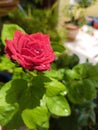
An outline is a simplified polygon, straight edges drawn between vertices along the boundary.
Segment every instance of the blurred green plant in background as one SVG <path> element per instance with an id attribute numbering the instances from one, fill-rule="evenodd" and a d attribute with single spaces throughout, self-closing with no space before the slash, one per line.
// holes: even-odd
<path id="1" fill-rule="evenodd" d="M 6 16 L 2 18 L 1 18 L 4 24 L 4 22 L 10 23 L 14 23 L 20 26 L 28 33 L 42 32 L 48 34 L 50 34 L 51 40 L 56 42 L 57 41 L 61 42 L 62 39 L 59 34 L 60 32 L 57 31 L 58 17 L 58 13 L 57 8 L 58 4 L 59 3 L 55 2 L 48 8 L 49 7 L 44 8 L 46 7 L 41 8 L 42 2 L 44 1 L 34 0 L 36 1 L 26 2 L 28 1 L 24 2 L 20 2 L 20 3 L 17 8 L 14 9 L 13 12 L 11 12 Z M 62 40 L 65 40 L 65 36 L 64 39 Z"/>
<path id="2" fill-rule="evenodd" d="M 86 8 L 93 4 L 93 3 L 97 1 L 98 0 L 77 0 L 75 1 L 79 3 L 80 7 L 85 8 Z"/>

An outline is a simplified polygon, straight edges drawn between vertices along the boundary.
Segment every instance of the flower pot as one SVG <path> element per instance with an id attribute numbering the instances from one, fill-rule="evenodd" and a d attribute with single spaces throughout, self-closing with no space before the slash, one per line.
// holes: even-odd
<path id="1" fill-rule="evenodd" d="M 94 18 L 93 21 L 94 19 L 93 27 L 96 29 L 98 29 L 98 18 Z"/>
<path id="2" fill-rule="evenodd" d="M 78 31 L 78 27 L 75 25 L 71 24 L 67 24 L 66 26 L 67 34 L 67 39 L 70 41 L 74 41 L 76 38 Z"/>
<path id="3" fill-rule="evenodd" d="M 0 0 L 0 16 L 3 16 L 9 13 L 12 9 L 16 7 L 19 1 L 20 0 Z"/>

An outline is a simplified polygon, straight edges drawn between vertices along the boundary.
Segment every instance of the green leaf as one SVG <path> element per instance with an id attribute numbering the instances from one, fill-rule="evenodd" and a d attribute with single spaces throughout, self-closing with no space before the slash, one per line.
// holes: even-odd
<path id="1" fill-rule="evenodd" d="M 1 60 L 0 65 L 0 71 L 6 71 L 13 72 L 14 67 L 15 69 L 15 64 L 11 62 L 11 60 L 7 57 L 4 55 L 3 55 L 0 60 Z"/>
<path id="2" fill-rule="evenodd" d="M 27 109 L 32 109 L 39 105 L 40 103 L 40 99 L 42 95 L 42 91 L 43 92 L 40 88 L 40 85 L 39 87 L 34 85 L 35 86 L 30 86 L 23 89 L 21 88 L 25 85 L 19 86 L 21 85 L 17 83 L 18 87 L 23 90 L 19 91 L 22 92 L 18 95 L 17 93 L 18 98 L 19 96 L 17 103 L 18 101 L 19 106 L 19 110 L 14 116 L 12 119 L 7 125 L 6 129 L 16 129 L 14 128 L 18 129 L 20 126 L 24 125 L 21 115 L 21 114 L 23 110 L 29 108 Z M 29 81 L 31 81 L 30 84 L 32 84 L 32 80 Z M 16 87 L 15 90 L 17 89 Z"/>
<path id="3" fill-rule="evenodd" d="M 63 45 L 56 43 L 52 43 L 52 47 L 54 51 L 57 55 L 59 55 L 65 51 L 65 47 Z"/>
<path id="4" fill-rule="evenodd" d="M 19 109 L 19 100 L 21 96 L 21 94 L 27 86 L 27 84 L 25 80 L 21 79 L 20 80 L 16 80 L 10 81 L 3 86 L 0 90 L 0 123 L 2 126 L 7 124 L 13 117 Z"/>
<path id="5" fill-rule="evenodd" d="M 22 67 L 15 67 L 13 71 L 12 79 L 21 79 L 28 80 L 29 76 L 28 78 L 28 73 L 25 73 L 25 72 Z"/>
<path id="6" fill-rule="evenodd" d="M 16 113 L 15 114 L 12 119 L 8 122 L 6 126 L 5 125 L 6 130 L 17 130 L 17 129 L 21 127 L 19 126 L 24 126 L 24 123 L 21 117 L 21 111 L 19 111 Z"/>
<path id="7" fill-rule="evenodd" d="M 35 106 L 40 105 L 40 101 L 42 98 L 45 92 L 44 83 L 48 81 L 46 80 L 50 80 L 46 77 L 41 75 L 34 77 L 32 81 L 31 80 L 32 85 L 31 83 L 31 89 L 30 87 L 31 91 L 30 89 L 32 96 L 32 101 L 34 105 L 35 103 Z"/>
<path id="8" fill-rule="evenodd" d="M 29 86 L 23 90 L 22 91 L 19 97 L 18 104 L 19 102 L 19 110 L 16 114 L 12 119 L 9 124 L 8 124 L 6 128 L 8 129 L 12 128 L 14 128 L 12 129 L 17 128 L 17 125 L 19 128 L 19 124 L 23 123 L 22 122 L 22 117 L 20 117 L 21 114 L 23 110 L 28 109 L 33 109 L 40 105 L 40 101 L 42 98 L 45 92 L 44 83 L 45 79 L 46 80 L 48 79 L 46 78 L 45 77 L 41 75 L 33 77 L 33 78 L 32 80 L 32 76 L 30 72 L 31 79 L 30 77 L 29 80 L 27 78 L 28 84 Z M 19 88 L 20 87 L 21 88 L 19 84 L 17 84 Z M 21 70 L 20 69 L 18 70 L 20 74 L 20 72 Z M 23 76 L 22 76 L 23 78 L 25 77 Z M 14 127 L 13 125 L 14 123 Z"/>
<path id="9" fill-rule="evenodd" d="M 0 90 L 4 84 L 3 82 L 0 82 Z"/>
<path id="10" fill-rule="evenodd" d="M 5 45 L 5 40 L 7 39 L 11 40 L 12 39 L 14 35 L 14 31 L 17 30 L 19 30 L 23 32 L 24 33 L 26 32 L 19 26 L 15 24 L 4 24 L 3 27 L 1 34 L 1 39 L 3 44 Z"/>
<path id="11" fill-rule="evenodd" d="M 13 103 L 10 104 L 7 100 L 6 102 L 7 98 L 6 100 L 7 92 L 10 88 L 11 87 L 11 83 L 10 82 L 8 83 L 4 86 L 2 88 L 0 91 L 0 123 L 2 126 L 6 124 L 6 122 L 7 124 L 9 120 L 10 121 L 14 114 L 17 112 L 18 108 L 18 104 L 16 103 L 11 104 Z"/>
<path id="12" fill-rule="evenodd" d="M 71 102 L 75 104 L 80 104 L 93 100 L 95 97 L 96 99 L 96 92 L 97 92 L 95 87 L 93 83 L 90 79 L 85 79 L 83 80 L 75 81 L 71 82 L 70 86 L 68 88 L 68 97 Z"/>
<path id="13" fill-rule="evenodd" d="M 66 99 L 62 96 L 56 96 L 52 97 L 46 97 L 46 103 L 48 108 L 51 113 L 57 116 L 69 116 L 71 113 L 71 111 L 68 103 Z"/>
<path id="14" fill-rule="evenodd" d="M 37 107 L 33 109 L 25 109 L 22 114 L 22 117 L 24 122 L 28 128 L 33 129 L 38 127 L 36 126 L 39 126 L 45 128 L 49 128 L 49 116 L 48 111 L 46 107 Z"/>
<path id="15" fill-rule="evenodd" d="M 82 77 L 74 70 L 67 69 L 65 72 L 66 75 L 68 80 L 79 79 Z"/>
<path id="16" fill-rule="evenodd" d="M 77 74 L 80 75 L 81 79 L 89 78 L 92 79 L 97 79 L 98 71 L 98 64 L 94 65 L 90 63 L 82 63 L 84 64 L 79 64 L 74 67 L 73 70 L 76 71 Z"/>
<path id="17" fill-rule="evenodd" d="M 59 80 L 62 80 L 64 75 L 65 70 L 64 69 L 60 69 L 56 70 L 52 69 L 49 71 L 47 71 L 43 74 L 46 74 L 44 75 L 50 78 L 53 77 L 51 78 L 55 78 Z"/>
<path id="18" fill-rule="evenodd" d="M 63 93 L 67 94 L 67 90 L 65 85 L 61 82 L 55 79 L 51 78 L 51 80 L 52 81 L 48 82 L 45 83 L 46 93 L 47 96 L 54 96 L 60 94 L 61 92 L 65 92 Z"/>
<path id="19" fill-rule="evenodd" d="M 2 107 L 0 104 L 0 124 L 3 126 L 7 124 L 11 119 L 16 112 L 17 112 L 18 108 L 18 104 L 15 104 L 15 103 L 11 105 L 5 102 L 6 103 L 4 103 L 0 102 L 1 103 L 2 103 Z"/>
<path id="20" fill-rule="evenodd" d="M 89 67 L 87 64 L 88 74 L 91 79 L 92 78 L 96 78 L 98 75 L 98 63 L 95 65 L 90 64 Z"/>
<path id="21" fill-rule="evenodd" d="M 68 90 L 68 97 L 71 102 L 76 104 L 80 104 L 83 103 L 88 102 L 96 98 L 96 93 L 97 93 L 96 89 L 98 86 L 98 77 L 97 79 L 98 71 L 98 67 L 96 64 L 95 66 L 89 63 L 82 63 L 84 64 L 79 64 L 75 66 L 72 70 L 67 70 L 65 74 L 66 74 L 65 81 L 68 87 L 67 86 Z M 67 78 L 67 83 L 66 81 Z"/>
<path id="22" fill-rule="evenodd" d="M 83 63 L 85 64 L 79 64 L 74 67 L 73 70 L 76 71 L 77 74 L 80 75 L 81 78 L 87 78 L 88 77 L 88 73 L 89 69 L 88 71 L 89 65 L 88 63 Z"/>
<path id="23" fill-rule="evenodd" d="M 65 53 L 63 53 L 55 60 L 57 61 L 55 61 L 58 68 L 72 68 L 79 63 L 79 59 L 77 55 L 73 54 L 74 55 L 69 55 Z"/>

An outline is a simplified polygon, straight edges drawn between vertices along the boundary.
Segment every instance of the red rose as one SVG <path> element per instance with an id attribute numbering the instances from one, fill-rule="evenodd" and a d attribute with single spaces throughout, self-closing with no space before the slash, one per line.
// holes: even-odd
<path id="1" fill-rule="evenodd" d="M 6 40 L 6 43 L 5 52 L 9 58 L 18 62 L 22 67 L 26 69 L 33 70 L 35 69 L 39 71 L 49 70 L 50 68 L 50 63 L 55 59 L 55 55 L 52 49 L 50 44 L 50 40 L 48 35 L 45 35 L 41 33 L 31 34 L 32 35 L 24 34 L 23 33 L 19 31 L 15 31 L 14 37 L 13 40 Z"/>

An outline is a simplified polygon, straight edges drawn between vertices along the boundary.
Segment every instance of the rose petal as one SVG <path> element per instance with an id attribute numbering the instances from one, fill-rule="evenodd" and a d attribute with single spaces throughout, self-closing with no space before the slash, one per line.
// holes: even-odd
<path id="1" fill-rule="evenodd" d="M 24 59 L 23 57 L 20 56 L 22 55 L 18 55 L 17 61 L 23 68 L 28 69 L 32 69 L 33 70 L 34 66 L 33 68 L 33 64 L 29 63 L 25 60 Z"/>
<path id="2" fill-rule="evenodd" d="M 36 56 L 34 52 L 33 50 L 33 53 L 30 49 L 24 48 L 23 47 L 21 54 L 22 55 L 29 56 L 27 57 L 32 57 L 32 59 L 35 55 Z"/>
<path id="3" fill-rule="evenodd" d="M 44 35 L 43 40 L 44 38 L 45 44 L 51 45 L 50 44 L 50 36 L 48 35 Z"/>
<path id="4" fill-rule="evenodd" d="M 14 44 L 13 45 L 18 52 L 18 42 L 22 35 L 22 34 L 20 30 L 16 30 L 14 34 L 13 42 Z"/>
<path id="5" fill-rule="evenodd" d="M 34 56 L 28 55 L 22 55 L 22 57 L 26 60 L 30 60 L 27 62 L 30 62 L 34 64 L 38 65 L 42 63 L 46 64 L 49 63 L 50 63 L 54 60 L 55 56 L 54 54 L 50 53 L 49 55 L 45 55 L 45 52 L 42 53 L 42 54 Z M 24 50 L 24 52 L 25 52 L 25 51 Z"/>
<path id="6" fill-rule="evenodd" d="M 41 64 L 40 66 L 36 66 L 34 67 L 36 70 L 41 71 L 50 70 L 50 64 Z"/>
<path id="7" fill-rule="evenodd" d="M 38 40 L 39 39 L 40 41 L 43 37 L 43 34 L 41 33 L 35 33 L 37 34 L 32 34 L 31 33 L 30 38 Z"/>
<path id="8" fill-rule="evenodd" d="M 29 36 L 25 34 L 22 35 L 24 36 L 21 36 L 20 40 L 19 38 L 17 45 L 18 43 L 18 50 L 20 54 L 22 50 L 28 43 L 29 41 Z"/>
<path id="9" fill-rule="evenodd" d="M 13 45 L 13 41 L 9 40 L 6 40 L 6 45 L 7 45 L 5 49 L 5 52 L 7 47 L 13 55 L 14 54 L 16 53 L 16 50 Z"/>
<path id="10" fill-rule="evenodd" d="M 11 58 L 12 54 L 12 53 L 8 47 L 6 46 L 4 50 L 4 51 L 9 58 Z"/>

